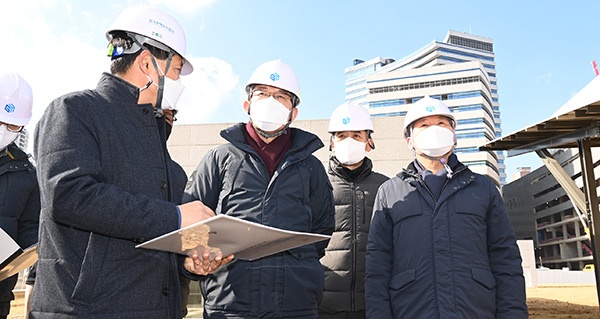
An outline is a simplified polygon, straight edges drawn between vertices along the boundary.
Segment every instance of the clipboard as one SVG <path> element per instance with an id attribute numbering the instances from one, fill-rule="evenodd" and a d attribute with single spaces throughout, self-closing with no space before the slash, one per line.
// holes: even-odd
<path id="1" fill-rule="evenodd" d="M 285 230 L 260 224 L 223 214 L 219 214 L 197 223 L 174 231 L 158 237 L 136 246 L 136 248 L 141 248 L 165 251 L 186 255 L 190 255 L 194 250 L 209 249 L 211 253 L 220 251 L 224 257 L 233 254 L 235 259 L 253 260 L 294 248 L 321 241 L 330 239 L 332 236 L 318 234 Z"/>
<path id="2" fill-rule="evenodd" d="M 32 245 L 24 250 L 2 229 L 0 227 L 0 281 L 8 278 L 33 265 L 38 259 L 38 249 L 37 244 Z"/>

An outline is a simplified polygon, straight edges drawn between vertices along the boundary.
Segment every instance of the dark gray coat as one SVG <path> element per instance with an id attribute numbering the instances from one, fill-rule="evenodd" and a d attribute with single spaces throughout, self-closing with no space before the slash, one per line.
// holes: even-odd
<path id="1" fill-rule="evenodd" d="M 389 178 L 387 176 L 372 171 L 372 163 L 369 158 L 365 158 L 364 162 L 357 170 L 358 175 L 353 181 L 334 156 L 329 161 L 328 175 L 333 187 L 336 226 L 332 238 L 327 246 L 325 255 L 321 260 L 325 270 L 325 283 L 323 296 L 318 311 L 331 314 L 341 312 L 360 312 L 365 310 L 364 297 L 365 255 L 369 228 L 375 197 L 379 186 Z"/>
<path id="2" fill-rule="evenodd" d="M 37 161 L 42 207 L 40 222 L 40 258 L 38 263 L 36 287 L 33 295 L 32 318 L 181 318 L 177 256 L 169 253 L 134 248 L 137 244 L 178 228 L 178 215 L 176 205 L 169 201 L 177 201 L 184 191 L 178 186 L 186 176 L 181 167 L 172 161 L 166 149 L 164 133 L 164 120 L 157 121 L 151 104 L 137 104 L 138 89 L 121 79 L 105 73 L 95 90 L 86 90 L 65 95 L 53 101 L 46 110 L 36 129 L 34 152 Z"/>
<path id="3" fill-rule="evenodd" d="M 514 232 L 505 210 L 503 201 L 496 187 L 489 178 L 472 172 L 465 166 L 459 163 L 453 168 L 454 176 L 449 179 L 436 200 L 417 172 L 413 164 L 393 178 L 383 184 L 378 191 L 367 246 L 365 288 L 367 318 L 380 319 L 404 318 L 475 319 L 524 319 L 528 316 L 525 293 L 525 284 L 521 264 L 521 259 Z"/>
<path id="4" fill-rule="evenodd" d="M 241 123 L 220 132 L 221 136 L 230 142 L 208 152 L 202 160 L 193 175 L 193 185 L 186 190 L 184 202 L 200 199 L 218 214 L 226 214 L 270 226 L 294 231 L 309 232 L 330 235 L 334 226 L 331 186 L 322 163 L 311 154 L 324 145 L 315 135 L 295 128 L 290 129 L 288 134 L 292 134 L 292 144 L 271 179 L 262 160 L 246 141 L 244 135 L 245 125 Z M 300 247 L 252 261 L 235 260 L 200 281 L 204 300 L 204 318 L 316 318 L 318 302 L 321 296 L 323 287 L 323 269 L 319 262 L 327 241 Z"/>

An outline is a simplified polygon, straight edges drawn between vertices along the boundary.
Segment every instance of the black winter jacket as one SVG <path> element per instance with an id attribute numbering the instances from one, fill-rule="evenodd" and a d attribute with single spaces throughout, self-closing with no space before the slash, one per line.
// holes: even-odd
<path id="1" fill-rule="evenodd" d="M 240 123 L 221 132 L 221 136 L 229 142 L 208 152 L 202 160 L 193 175 L 193 184 L 185 191 L 184 202 L 199 199 L 218 214 L 225 214 L 258 223 L 287 230 L 316 233 L 330 235 L 334 227 L 332 191 L 322 163 L 311 154 L 324 145 L 315 135 L 292 127 L 287 134 L 292 134 L 292 146 L 285 155 L 271 179 L 261 158 L 246 142 L 244 134 L 245 124 Z M 317 306 L 323 290 L 323 269 L 319 262 L 327 241 L 300 247 L 252 261 L 235 260 L 199 281 L 204 300 L 204 318 L 317 318 Z"/>
<path id="2" fill-rule="evenodd" d="M 329 179 L 332 184 L 335 208 L 335 229 L 321 262 L 325 270 L 325 284 L 323 296 L 318 311 L 330 314 L 342 312 L 361 312 L 365 310 L 364 295 L 365 258 L 367 239 L 375 197 L 379 186 L 387 180 L 386 176 L 372 171 L 372 161 L 366 157 L 362 166 L 356 169 L 358 175 L 353 181 L 334 156 L 329 161 Z"/>
<path id="3" fill-rule="evenodd" d="M 30 246 L 38 241 L 38 229 L 40 209 L 40 197 L 35 168 L 28 158 L 28 155 L 20 149 L 14 143 L 10 143 L 4 150 L 0 151 L 0 227 L 5 231 L 23 248 Z"/>
<path id="4" fill-rule="evenodd" d="M 6 232 L 18 243 L 21 248 L 26 248 L 38 242 L 38 229 L 40 209 L 40 197 L 35 168 L 29 160 L 27 154 L 20 149 L 12 142 L 7 147 L 0 151 L 0 227 Z M 10 301 L 14 299 L 12 291 L 17 281 L 17 275 L 0 282 L 0 317 L 8 315 L 10 308 Z"/>

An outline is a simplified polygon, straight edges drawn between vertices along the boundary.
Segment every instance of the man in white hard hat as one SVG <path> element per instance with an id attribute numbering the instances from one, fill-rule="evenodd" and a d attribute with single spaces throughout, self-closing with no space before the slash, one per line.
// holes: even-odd
<path id="1" fill-rule="evenodd" d="M 368 109 L 352 102 L 346 102 L 336 108 L 330 118 L 328 131 L 331 135 L 331 152 L 328 175 L 333 187 L 336 227 L 321 262 L 325 270 L 325 283 L 323 296 L 319 308 L 319 319 L 365 318 L 364 285 L 365 253 L 374 200 L 379 186 L 389 178 L 384 175 L 373 171 L 373 164 L 366 154 L 375 148 L 373 137 L 373 126 Z"/>
<path id="2" fill-rule="evenodd" d="M 316 135 L 289 126 L 298 113 L 297 107 L 300 102 L 298 81 L 292 69 L 280 60 L 264 62 L 255 71 L 245 87 L 249 99 L 242 104 L 251 119 L 248 123 L 240 123 L 221 131 L 221 135 L 228 143 L 209 151 L 201 161 L 192 177 L 192 185 L 185 190 L 184 202 L 200 199 L 218 214 L 226 214 L 281 229 L 330 235 L 334 228 L 332 193 L 323 164 L 311 154 L 324 145 Z M 321 297 L 323 286 L 323 269 L 319 261 L 328 242 L 324 241 L 289 250 L 251 261 L 237 260 L 200 280 L 202 293 L 205 298 L 204 307 L 204 318 L 316 318 L 318 301 Z"/>
<path id="3" fill-rule="evenodd" d="M 18 73 L 10 72 L 0 73 L 0 228 L 15 240 L 23 250 L 38 242 L 38 231 L 40 208 L 40 197 L 35 168 L 29 159 L 28 155 L 15 143 L 20 133 L 29 122 L 32 115 L 32 91 L 30 86 Z M 5 319 L 10 314 L 10 303 L 14 298 L 12 291 L 17 283 L 18 274 L 0 282 L 0 318 Z"/>
<path id="4" fill-rule="evenodd" d="M 174 18 L 162 10 L 147 6 L 134 6 L 124 10 L 107 33 L 111 59 L 111 74 L 104 73 L 95 89 L 70 93 L 51 102 L 36 128 L 34 150 L 37 162 L 42 202 L 40 221 L 40 252 L 31 314 L 31 318 L 182 318 L 179 273 L 185 271 L 191 277 L 208 274 L 230 259 L 218 257 L 211 262 L 207 251 L 200 259 L 197 254 L 184 260 L 175 254 L 135 248 L 137 244 L 212 216 L 213 212 L 198 201 L 179 205 L 187 178 L 182 168 L 172 160 L 166 147 L 165 121 L 161 109 L 174 106 L 182 90 L 179 76 L 189 74 L 193 69 L 186 57 L 186 44 L 184 30 Z"/>
<path id="5" fill-rule="evenodd" d="M 365 290 L 367 318 L 504 318 L 516 319 L 528 317 L 521 259 L 514 232 L 505 210 L 503 200 L 495 184 L 488 177 L 474 173 L 459 161 L 453 151 L 456 144 L 456 120 L 444 102 L 426 96 L 411 106 L 404 119 L 404 132 L 406 141 L 415 154 L 415 160 L 403 171 L 382 185 L 377 194 L 367 246 Z"/>

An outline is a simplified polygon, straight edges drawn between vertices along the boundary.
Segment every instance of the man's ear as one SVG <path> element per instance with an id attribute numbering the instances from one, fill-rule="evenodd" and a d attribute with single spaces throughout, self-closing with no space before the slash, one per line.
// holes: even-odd
<path id="1" fill-rule="evenodd" d="M 412 137 L 407 137 L 405 140 L 410 150 L 414 150 L 413 142 Z"/>
<path id="2" fill-rule="evenodd" d="M 369 152 L 375 148 L 375 146 L 374 142 L 372 138 L 369 138 L 366 143 L 365 148 L 366 152 Z"/>
<path id="3" fill-rule="evenodd" d="M 143 74 L 148 75 L 149 75 L 150 70 L 149 69 L 151 66 L 152 62 L 152 58 L 151 53 L 147 50 L 142 50 L 142 51 L 138 56 L 136 59 L 136 62 L 138 65 Z"/>
<path id="4" fill-rule="evenodd" d="M 294 121 L 298 114 L 298 109 L 297 107 L 293 107 L 292 112 L 292 122 Z"/>
<path id="5" fill-rule="evenodd" d="M 243 108 L 246 114 L 250 115 L 250 102 L 247 100 L 243 102 Z"/>

